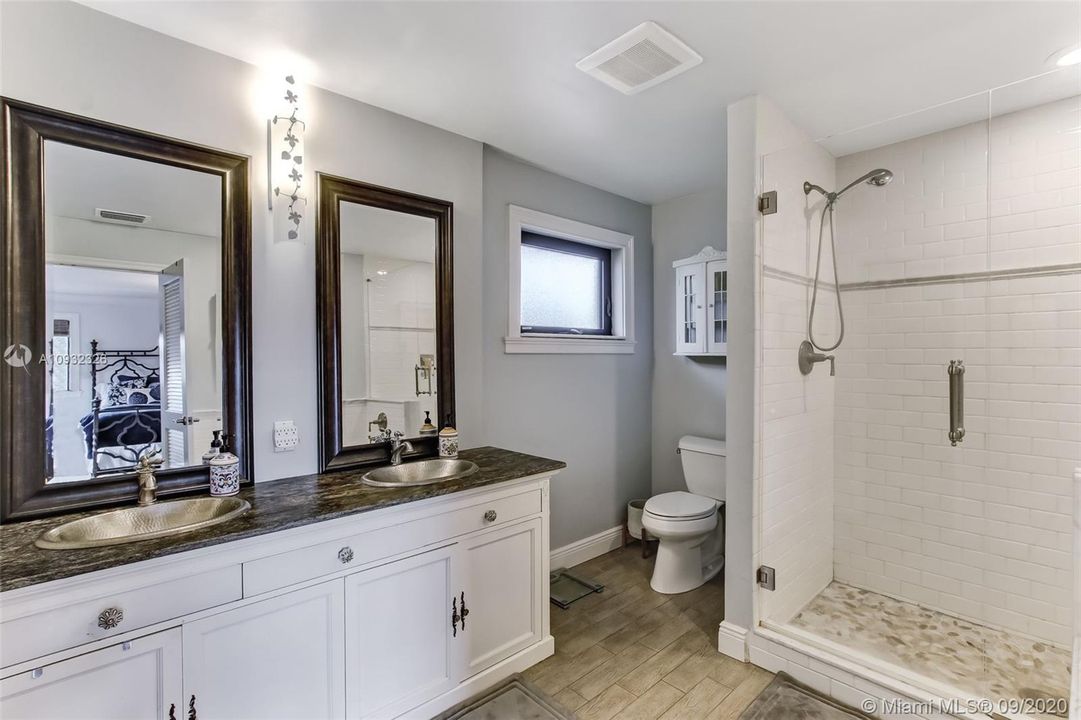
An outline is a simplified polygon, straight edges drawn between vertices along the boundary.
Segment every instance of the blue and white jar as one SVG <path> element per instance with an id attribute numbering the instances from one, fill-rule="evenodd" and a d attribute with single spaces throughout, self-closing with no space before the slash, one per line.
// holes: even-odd
<path id="1" fill-rule="evenodd" d="M 210 495 L 215 496 L 229 496 L 238 494 L 240 489 L 239 458 L 235 455 L 227 451 L 223 451 L 209 460 L 210 472 Z"/>

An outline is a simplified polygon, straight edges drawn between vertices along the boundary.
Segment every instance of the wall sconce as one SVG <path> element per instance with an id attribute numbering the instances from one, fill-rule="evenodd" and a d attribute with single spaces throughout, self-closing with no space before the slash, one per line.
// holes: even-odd
<path id="1" fill-rule="evenodd" d="M 289 223 L 293 226 L 288 233 L 288 239 L 298 239 L 302 215 L 301 208 L 306 206 L 307 199 L 301 194 L 303 175 L 303 135 L 306 130 L 306 124 L 300 117 L 300 95 L 294 90 L 295 80 L 292 74 L 284 77 L 287 84 L 283 98 L 287 104 L 288 115 L 275 115 L 267 121 L 268 183 L 268 209 L 274 211 L 274 198 L 288 199 L 287 214 Z"/>

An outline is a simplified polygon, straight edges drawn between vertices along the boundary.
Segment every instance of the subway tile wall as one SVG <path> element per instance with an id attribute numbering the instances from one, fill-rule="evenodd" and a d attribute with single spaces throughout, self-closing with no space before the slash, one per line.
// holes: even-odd
<path id="1" fill-rule="evenodd" d="M 844 297 L 849 332 L 837 358 L 835 460 L 835 576 L 840 580 L 1066 646 L 1071 636 L 1071 477 L 1081 461 L 1081 273 L 1073 273 L 847 291 Z M 867 188 L 837 211 L 841 280 L 847 282 L 1052 266 L 1081 262 L 1081 134 L 1069 132 L 1081 124 L 1081 98 L 1075 97 L 837 160 L 841 180 L 879 166 L 892 168 L 898 177 L 887 189 Z M 958 448 L 949 446 L 946 364 L 956 357 L 966 363 L 966 438 Z"/>

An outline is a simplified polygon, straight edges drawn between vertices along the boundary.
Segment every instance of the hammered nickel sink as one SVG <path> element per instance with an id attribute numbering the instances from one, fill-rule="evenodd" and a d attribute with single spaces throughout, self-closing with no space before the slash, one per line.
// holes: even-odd
<path id="1" fill-rule="evenodd" d="M 173 535 L 226 522 L 246 512 L 251 506 L 247 501 L 234 497 L 200 497 L 158 503 L 106 512 L 59 525 L 43 533 L 34 543 L 40 548 L 57 550 L 90 548 L 127 543 Z"/>
<path id="2" fill-rule="evenodd" d="M 368 472 L 360 478 L 364 484 L 377 487 L 402 487 L 428 485 L 469 476 L 479 469 L 475 463 L 467 460 L 440 458 L 400 464 L 395 466 L 381 467 Z"/>

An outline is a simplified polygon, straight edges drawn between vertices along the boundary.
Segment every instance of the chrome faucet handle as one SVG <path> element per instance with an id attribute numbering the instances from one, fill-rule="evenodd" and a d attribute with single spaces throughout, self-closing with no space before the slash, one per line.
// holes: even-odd
<path id="1" fill-rule="evenodd" d="M 137 467 L 139 471 L 153 471 L 153 470 L 161 467 L 164 461 L 161 455 L 157 453 L 148 455 L 144 455 L 139 459 Z"/>

